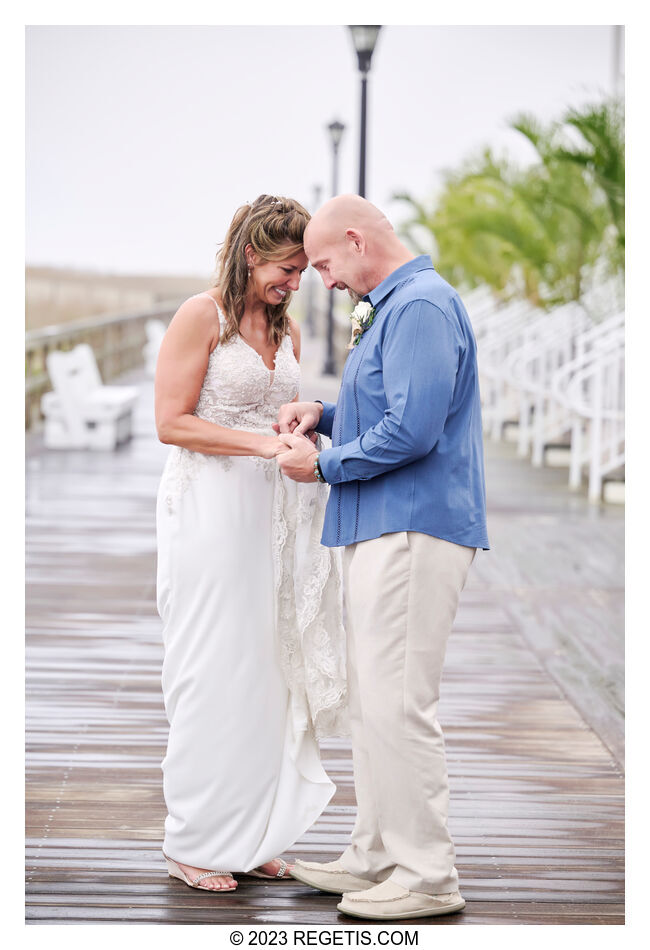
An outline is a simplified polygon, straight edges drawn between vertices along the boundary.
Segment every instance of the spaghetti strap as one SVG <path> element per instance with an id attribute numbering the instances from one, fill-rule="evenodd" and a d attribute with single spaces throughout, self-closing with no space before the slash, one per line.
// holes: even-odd
<path id="1" fill-rule="evenodd" d="M 215 305 L 220 323 L 221 324 L 225 323 L 225 318 L 217 302 L 213 296 L 206 292 L 201 292 L 192 296 L 195 298 L 201 296 L 205 296 L 209 298 Z"/>

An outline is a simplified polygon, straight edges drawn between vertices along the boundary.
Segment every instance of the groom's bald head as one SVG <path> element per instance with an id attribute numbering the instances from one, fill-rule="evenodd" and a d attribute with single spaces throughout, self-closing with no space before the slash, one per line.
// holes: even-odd
<path id="1" fill-rule="evenodd" d="M 366 231 L 393 231 L 392 227 L 386 217 L 377 207 L 367 200 L 357 195 L 348 194 L 335 197 L 324 204 L 312 217 L 307 226 L 304 237 L 306 247 L 308 241 L 327 239 L 342 239 L 347 229 L 351 228 Z"/>
<path id="2" fill-rule="evenodd" d="M 304 249 L 311 263 L 320 272 L 326 287 L 352 290 L 357 296 L 366 293 L 374 286 L 372 274 L 377 264 L 397 240 L 391 224 L 382 212 L 369 201 L 357 195 L 348 194 L 338 196 L 325 203 L 312 217 L 304 231 Z"/>

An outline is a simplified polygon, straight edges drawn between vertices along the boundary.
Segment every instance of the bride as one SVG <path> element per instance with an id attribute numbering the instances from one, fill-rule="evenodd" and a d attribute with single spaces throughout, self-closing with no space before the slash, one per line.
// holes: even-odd
<path id="1" fill-rule="evenodd" d="M 328 486 L 296 483 L 282 476 L 275 457 L 288 449 L 273 430 L 280 405 L 298 398 L 300 335 L 286 309 L 308 263 L 301 240 L 309 215 L 297 201 L 264 195 L 237 210 L 217 258 L 216 285 L 181 304 L 161 344 L 156 374 L 156 424 L 160 440 L 172 446 L 160 483 L 157 507 L 158 566 L 157 601 L 163 624 L 164 659 L 161 684 L 170 730 L 162 770 L 167 813 L 163 850 L 169 873 L 191 886 L 226 892 L 238 886 L 232 871 L 270 878 L 284 876 L 288 865 L 276 857 L 293 844 L 321 813 L 335 790 L 320 762 L 317 737 L 346 733 L 344 648 L 341 615 L 341 577 L 337 551 L 319 545 Z"/>

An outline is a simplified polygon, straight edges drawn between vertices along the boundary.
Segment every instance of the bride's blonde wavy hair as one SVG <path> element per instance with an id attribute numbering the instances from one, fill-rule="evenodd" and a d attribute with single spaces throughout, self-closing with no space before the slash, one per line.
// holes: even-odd
<path id="1" fill-rule="evenodd" d="M 222 299 L 226 322 L 220 341 L 224 343 L 239 334 L 239 325 L 245 309 L 245 299 L 249 276 L 245 248 L 250 244 L 254 252 L 265 261 L 280 261 L 292 256 L 303 249 L 303 234 L 311 215 L 294 199 L 262 195 L 250 204 L 245 204 L 237 209 L 216 259 L 216 273 L 212 286 L 218 288 Z M 288 292 L 279 305 L 266 304 L 269 327 L 269 342 L 277 346 L 289 330 L 287 311 L 292 294 Z"/>

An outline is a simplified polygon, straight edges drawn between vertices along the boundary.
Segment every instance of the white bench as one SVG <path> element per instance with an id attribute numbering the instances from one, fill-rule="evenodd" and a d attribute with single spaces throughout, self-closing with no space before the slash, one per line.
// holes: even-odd
<path id="1" fill-rule="evenodd" d="M 112 450 L 120 443 L 130 438 L 132 429 L 132 411 L 138 395 L 138 388 L 130 386 L 103 386 L 92 349 L 88 344 L 80 344 L 69 351 L 54 351 L 46 357 L 47 370 L 54 389 L 42 397 L 41 406 L 45 421 L 44 441 L 47 448 L 85 448 L 95 450 Z"/>

